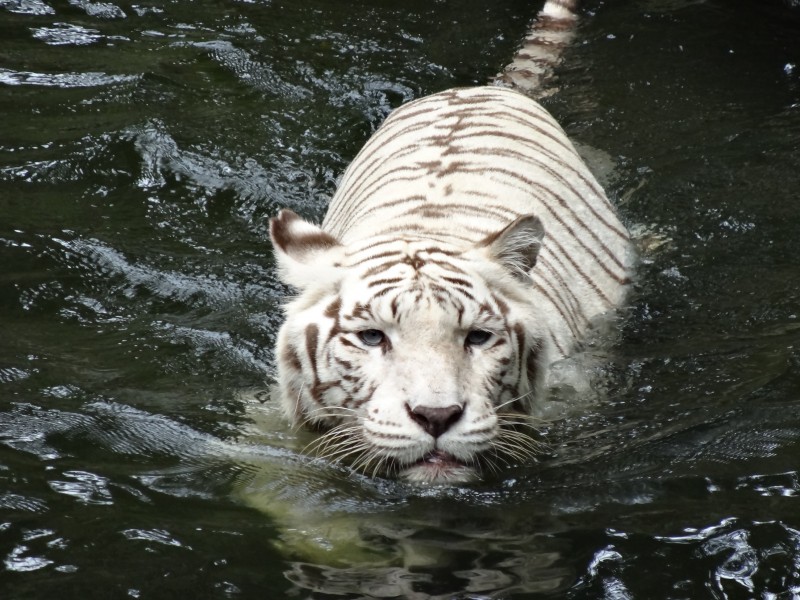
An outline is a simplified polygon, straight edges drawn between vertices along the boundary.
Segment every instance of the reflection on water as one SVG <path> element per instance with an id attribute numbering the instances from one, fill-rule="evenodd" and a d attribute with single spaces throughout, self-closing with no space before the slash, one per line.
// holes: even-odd
<path id="1" fill-rule="evenodd" d="M 676 0 L 585 4 L 587 14 L 548 105 L 577 141 L 645 248 L 636 291 L 613 348 L 590 344 L 579 358 L 560 366 L 561 385 L 539 427 L 547 450 L 536 464 L 517 465 L 479 484 L 434 490 L 367 478 L 302 453 L 311 437 L 286 427 L 265 395 L 275 368 L 272 347 L 286 290 L 275 280 L 266 232 L 266 219 L 283 206 L 320 220 L 339 173 L 392 108 L 428 92 L 485 82 L 506 62 L 536 7 L 517 0 L 490 3 L 360 2 L 174 2 L 131 5 L 84 1 L 0 0 L 0 106 L 0 550 L 3 597 L 112 597 L 495 598 L 800 598 L 799 442 L 800 438 L 800 293 L 797 191 L 800 187 L 800 18 L 778 2 L 725 4 Z"/>

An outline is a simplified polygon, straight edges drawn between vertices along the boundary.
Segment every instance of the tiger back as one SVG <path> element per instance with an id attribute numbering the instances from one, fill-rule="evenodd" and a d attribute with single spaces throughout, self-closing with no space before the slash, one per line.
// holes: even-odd
<path id="1" fill-rule="evenodd" d="M 395 111 L 364 147 L 347 170 L 323 223 L 323 229 L 342 243 L 352 245 L 368 238 L 410 235 L 445 242 L 464 249 L 475 245 L 523 215 L 534 214 L 542 223 L 546 237 L 536 260 L 537 267 L 531 270 L 532 296 L 547 316 L 547 335 L 555 351 L 554 358 L 567 356 L 591 318 L 618 305 L 624 297 L 631 263 L 629 235 L 601 188 L 553 117 L 540 105 L 521 94 L 505 88 L 485 87 L 450 90 L 414 101 Z"/>
<path id="2" fill-rule="evenodd" d="M 371 473 L 389 474 L 420 482 L 465 481 L 503 463 L 524 459 L 535 452 L 536 441 L 518 427 L 542 398 L 547 365 L 570 354 L 594 319 L 620 305 L 626 295 L 633 258 L 629 236 L 602 190 L 556 121 L 534 100 L 514 90 L 491 86 L 448 90 L 408 103 L 395 111 L 364 146 L 344 174 L 321 227 L 308 223 L 286 209 L 271 221 L 271 235 L 282 279 L 300 292 L 286 307 L 286 320 L 279 333 L 277 351 L 282 402 L 291 419 L 322 431 L 316 448 L 323 455 Z"/>

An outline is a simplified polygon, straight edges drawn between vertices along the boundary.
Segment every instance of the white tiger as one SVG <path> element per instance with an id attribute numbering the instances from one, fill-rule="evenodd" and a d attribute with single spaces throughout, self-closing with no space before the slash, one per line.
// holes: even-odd
<path id="1" fill-rule="evenodd" d="M 532 437 L 515 427 L 541 398 L 547 365 L 570 354 L 594 318 L 620 305 L 626 295 L 633 258 L 629 236 L 600 187 L 555 120 L 538 103 L 516 91 L 498 86 L 448 90 L 410 102 L 393 112 L 347 168 L 321 227 L 308 223 L 287 209 L 271 220 L 271 236 L 282 279 L 301 293 L 288 304 L 277 342 L 278 379 L 283 405 L 292 420 L 323 431 L 317 447 L 321 454 L 370 473 L 384 473 L 417 482 L 468 481 L 499 462 L 524 459 L 536 449 Z M 563 2 L 548 2 L 543 12 L 563 10 Z"/>

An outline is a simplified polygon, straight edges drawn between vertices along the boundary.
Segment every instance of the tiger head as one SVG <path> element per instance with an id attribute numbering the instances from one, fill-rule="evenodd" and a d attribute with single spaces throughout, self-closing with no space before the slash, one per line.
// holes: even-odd
<path id="1" fill-rule="evenodd" d="M 378 236 L 347 245 L 286 209 L 270 222 L 270 232 L 282 280 L 301 292 L 286 308 L 286 320 L 279 333 L 277 345 L 278 375 L 283 405 L 291 419 L 322 432 L 316 443 L 319 454 L 335 460 L 342 460 L 367 473 L 396 475 L 409 481 L 435 483 L 467 481 L 478 476 L 481 470 L 530 456 L 537 445 L 529 433 L 521 429 L 542 386 L 550 346 L 531 300 L 529 271 L 534 266 L 544 233 L 540 221 L 532 215 L 522 216 L 469 249 L 423 238 Z"/>

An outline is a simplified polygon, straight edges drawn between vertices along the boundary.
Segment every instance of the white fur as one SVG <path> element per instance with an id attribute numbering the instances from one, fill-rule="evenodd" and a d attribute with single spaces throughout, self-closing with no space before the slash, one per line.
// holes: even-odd
<path id="1" fill-rule="evenodd" d="M 289 306 L 278 340 L 279 382 L 285 410 L 295 421 L 338 427 L 320 441 L 320 453 L 335 458 L 349 458 L 366 471 L 391 470 L 412 481 L 448 481 L 469 479 L 480 456 L 501 462 L 529 456 L 531 446 L 501 423 L 513 410 L 529 411 L 541 397 L 546 365 L 569 354 L 593 318 L 616 307 L 624 298 L 632 256 L 628 237 L 603 192 L 552 117 L 535 102 L 515 92 L 497 87 L 448 91 L 407 104 L 395 112 L 364 147 L 344 175 L 321 229 L 285 212 L 273 221 L 271 231 L 282 278 L 302 292 Z M 421 414 L 439 415 L 455 406 L 463 413 L 435 434 Z M 370 329 L 383 332 L 385 344 L 370 347 L 359 334 Z M 471 331 L 490 332 L 490 342 L 477 346 L 468 342 Z"/>

